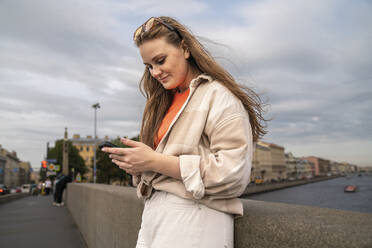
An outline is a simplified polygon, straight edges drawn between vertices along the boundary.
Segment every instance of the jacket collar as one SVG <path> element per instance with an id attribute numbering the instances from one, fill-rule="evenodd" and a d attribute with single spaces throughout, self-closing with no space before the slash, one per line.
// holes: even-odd
<path id="1" fill-rule="evenodd" d="M 190 82 L 190 88 L 194 88 L 198 87 L 200 83 L 206 82 L 210 82 L 213 81 L 212 77 L 206 74 L 207 73 L 203 73 L 201 74 L 195 78 Z"/>

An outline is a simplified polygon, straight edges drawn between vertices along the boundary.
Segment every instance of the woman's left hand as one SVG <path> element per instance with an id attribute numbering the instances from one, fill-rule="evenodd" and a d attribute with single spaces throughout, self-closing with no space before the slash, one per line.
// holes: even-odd
<path id="1" fill-rule="evenodd" d="M 109 157 L 113 160 L 111 161 L 128 173 L 133 175 L 137 175 L 143 172 L 152 170 L 150 166 L 152 162 L 156 160 L 158 153 L 153 150 L 152 148 L 141 142 L 134 141 L 129 139 L 121 138 L 121 142 L 125 145 L 129 146 L 131 148 L 114 148 L 106 147 L 102 149 L 102 151 L 110 153 Z"/>

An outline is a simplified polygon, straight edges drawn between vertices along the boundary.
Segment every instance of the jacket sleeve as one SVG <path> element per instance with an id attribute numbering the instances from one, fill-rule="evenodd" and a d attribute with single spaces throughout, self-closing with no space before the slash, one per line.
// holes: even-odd
<path id="1" fill-rule="evenodd" d="M 199 155 L 180 155 L 180 167 L 182 179 L 187 191 L 191 192 L 196 200 L 208 196 L 212 199 L 220 199 L 235 198 L 241 195 L 244 191 L 250 180 L 251 165 L 253 150 L 252 132 L 247 114 L 240 104 L 240 110 L 236 111 L 231 110 L 235 106 L 231 106 L 230 110 L 223 111 L 213 118 L 214 121 L 207 123 L 205 131 L 205 141 L 202 141 L 205 145 L 203 149 L 199 149 Z"/>

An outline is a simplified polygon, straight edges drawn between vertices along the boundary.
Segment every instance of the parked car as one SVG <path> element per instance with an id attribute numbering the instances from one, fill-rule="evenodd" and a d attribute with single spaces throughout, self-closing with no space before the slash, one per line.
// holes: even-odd
<path id="1" fill-rule="evenodd" d="M 10 191 L 5 185 L 1 184 L 0 185 L 0 195 L 3 195 L 11 193 L 10 192 Z"/>
<path id="2" fill-rule="evenodd" d="M 264 183 L 264 179 L 259 176 L 258 175 L 255 179 L 255 184 L 258 185 L 263 184 Z"/>
<path id="3" fill-rule="evenodd" d="M 23 184 L 21 187 L 22 194 L 23 193 L 30 193 L 31 188 L 31 184 Z"/>
<path id="4" fill-rule="evenodd" d="M 307 174 L 306 179 L 309 180 L 313 179 L 313 176 L 312 175 L 308 175 Z"/>
<path id="5" fill-rule="evenodd" d="M 19 193 L 23 192 L 21 191 L 23 190 L 19 187 L 14 187 L 10 189 L 10 193 L 12 194 Z"/>

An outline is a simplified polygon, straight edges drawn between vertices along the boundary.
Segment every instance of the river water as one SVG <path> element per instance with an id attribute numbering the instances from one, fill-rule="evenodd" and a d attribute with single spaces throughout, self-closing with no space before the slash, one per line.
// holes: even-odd
<path id="1" fill-rule="evenodd" d="M 248 199 L 264 201 L 289 203 L 293 204 L 313 206 L 359 212 L 368 213 L 372 213 L 372 175 L 364 175 L 359 178 L 356 174 L 351 176 L 344 177 L 293 187 L 270 192 L 257 194 L 244 197 L 244 198 Z M 358 191 L 354 193 L 345 193 L 343 188 L 347 185 L 358 185 Z"/>

